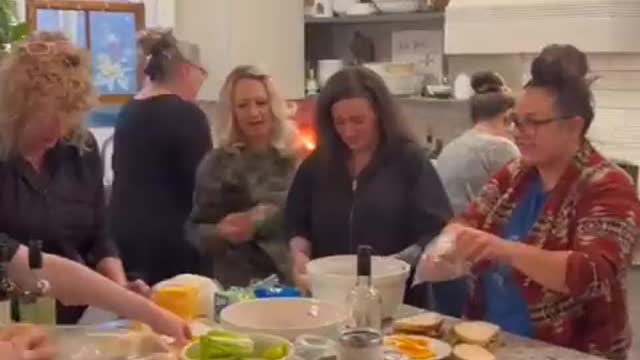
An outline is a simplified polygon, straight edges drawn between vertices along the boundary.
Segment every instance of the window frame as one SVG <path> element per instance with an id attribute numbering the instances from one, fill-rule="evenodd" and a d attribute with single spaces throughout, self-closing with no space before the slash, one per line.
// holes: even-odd
<path id="1" fill-rule="evenodd" d="M 38 27 L 37 20 L 37 11 L 41 9 L 48 10 L 66 10 L 81 11 L 85 12 L 87 48 L 91 50 L 91 40 L 89 35 L 91 30 L 90 12 L 133 13 L 137 33 L 145 28 L 145 4 L 142 2 L 114 2 L 108 1 L 86 0 L 27 0 L 26 5 L 26 16 L 30 32 L 36 32 Z M 104 105 L 120 105 L 129 101 L 135 95 L 131 94 L 100 95 L 100 103 Z M 138 81 L 138 90 L 141 88 L 144 80 L 144 61 L 138 53 L 137 75 Z"/>

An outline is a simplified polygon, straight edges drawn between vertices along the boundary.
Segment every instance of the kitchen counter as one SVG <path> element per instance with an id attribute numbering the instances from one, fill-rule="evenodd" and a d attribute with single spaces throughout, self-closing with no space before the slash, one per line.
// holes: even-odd
<path id="1" fill-rule="evenodd" d="M 498 360 L 595 360 L 602 360 L 603 358 L 581 353 L 570 349 L 559 347 L 554 345 L 539 341 L 510 334 L 505 332 L 500 332 L 500 345 L 495 353 Z M 414 315 L 423 311 L 423 310 L 404 305 L 397 313 L 396 318 L 401 318 Z M 447 332 L 452 326 L 462 320 L 445 316 L 445 327 Z"/>
<path id="2" fill-rule="evenodd" d="M 510 334 L 502 331 L 499 336 L 499 346 L 495 353 L 498 360 L 603 360 L 603 358 L 585 354 L 569 349 L 560 347 L 539 341 Z M 424 310 L 406 305 L 402 305 L 393 318 L 398 319 L 409 317 L 424 312 Z M 206 333 L 212 326 L 216 327 L 217 325 L 207 323 L 206 325 L 194 322 L 192 330 L 196 335 Z M 445 317 L 445 331 L 449 331 L 452 326 L 462 321 L 460 319 L 449 317 Z M 107 320 L 109 316 L 102 315 L 92 320 Z M 390 332 L 390 327 L 391 323 L 389 322 L 386 327 L 387 333 Z"/>

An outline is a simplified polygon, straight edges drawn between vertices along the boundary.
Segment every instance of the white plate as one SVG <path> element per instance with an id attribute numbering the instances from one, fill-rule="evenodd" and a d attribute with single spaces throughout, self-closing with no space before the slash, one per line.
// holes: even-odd
<path id="1" fill-rule="evenodd" d="M 433 338 L 424 336 L 410 335 L 406 335 L 402 334 L 401 336 L 410 338 L 418 340 L 424 340 L 429 342 L 430 350 L 434 352 L 436 356 L 428 360 L 438 360 L 447 359 L 451 355 L 452 351 L 451 346 L 447 343 L 443 341 Z M 396 351 L 393 347 L 389 346 L 385 346 L 386 350 Z M 397 336 L 395 335 L 385 336 L 385 340 L 392 337 Z"/>

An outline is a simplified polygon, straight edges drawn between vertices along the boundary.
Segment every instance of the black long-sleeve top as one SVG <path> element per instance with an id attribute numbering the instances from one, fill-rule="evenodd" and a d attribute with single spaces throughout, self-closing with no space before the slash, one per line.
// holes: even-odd
<path id="1" fill-rule="evenodd" d="M 41 171 L 37 172 L 24 158 L 18 157 L 0 162 L 0 233 L 6 233 L 11 239 L 26 245 L 31 240 L 41 240 L 43 244 L 43 251 L 60 256 L 94 267 L 105 257 L 118 257 L 117 248 L 112 240 L 105 234 L 105 208 L 102 164 L 95 139 L 91 136 L 84 151 L 74 145 L 61 142 L 46 153 Z"/>
<path id="2" fill-rule="evenodd" d="M 312 258 L 344 254 L 354 254 L 358 245 L 371 245 L 378 255 L 392 255 L 416 244 L 422 246 L 440 232 L 453 213 L 440 180 L 424 151 L 411 142 L 385 146 L 378 151 L 370 163 L 356 179 L 349 172 L 346 163 L 327 163 L 316 153 L 312 154 L 300 166 L 288 195 L 286 215 L 290 236 L 302 236 L 312 243 Z"/>
<path id="3" fill-rule="evenodd" d="M 210 128 L 205 114 L 198 106 L 175 95 L 161 95 L 145 99 L 133 100 L 123 107 L 115 130 L 113 160 L 114 180 L 110 204 L 110 229 L 120 248 L 128 271 L 137 273 L 152 283 L 182 272 L 197 271 L 197 253 L 187 242 L 184 235 L 185 224 L 192 207 L 196 170 L 202 158 L 212 147 Z"/>

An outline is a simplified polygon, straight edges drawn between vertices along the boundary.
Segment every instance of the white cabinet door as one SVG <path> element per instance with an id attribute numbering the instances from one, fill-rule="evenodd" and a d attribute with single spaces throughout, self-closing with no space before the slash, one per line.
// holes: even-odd
<path id="1" fill-rule="evenodd" d="M 231 42 L 234 64 L 252 64 L 258 66 L 272 76 L 285 97 L 290 98 L 300 98 L 304 96 L 304 30 L 303 1 L 297 0 L 278 0 L 274 1 L 256 0 L 231 0 L 233 4 L 233 30 Z"/>
<path id="2" fill-rule="evenodd" d="M 176 2 L 175 8 L 176 18 L 176 33 L 180 38 L 199 44 L 205 65 L 209 68 L 210 75 L 199 97 L 207 100 L 216 99 L 225 77 L 232 68 L 238 65 L 249 64 L 256 65 L 272 76 L 285 98 L 300 98 L 304 96 L 304 29 L 303 2 L 299 0 L 190 0 Z"/>

